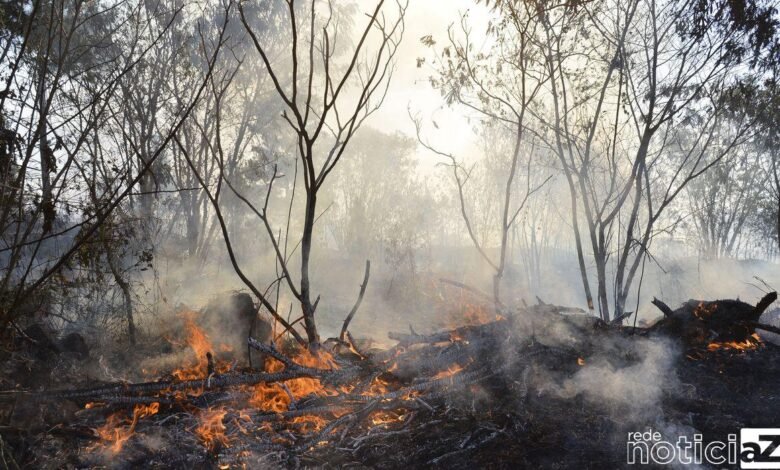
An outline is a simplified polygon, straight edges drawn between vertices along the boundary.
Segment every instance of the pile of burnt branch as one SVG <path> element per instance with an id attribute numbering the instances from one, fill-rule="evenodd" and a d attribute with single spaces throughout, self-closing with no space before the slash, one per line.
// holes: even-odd
<path id="1" fill-rule="evenodd" d="M 681 339 L 690 347 L 706 347 L 711 350 L 723 347 L 739 348 L 752 346 L 757 341 L 756 329 L 774 333 L 780 333 L 780 328 L 770 325 L 760 323 L 759 320 L 764 311 L 777 299 L 777 293 L 773 292 L 764 296 L 755 307 L 739 300 L 700 301 L 690 300 L 677 310 L 673 310 L 661 300 L 654 299 L 652 303 L 666 316 L 650 328 L 650 332 Z"/>
<path id="2" fill-rule="evenodd" d="M 760 341 L 760 330 L 777 332 L 777 328 L 759 323 L 760 314 L 778 297 L 772 292 L 754 306 L 740 301 L 689 302 L 675 311 L 657 300 L 653 302 L 666 316 L 648 329 L 622 325 L 624 318 L 608 323 L 572 309 L 539 303 L 489 323 L 424 334 L 414 332 L 389 334 L 398 344 L 387 350 L 362 351 L 351 338 L 326 342 L 314 367 L 292 346 L 280 349 L 249 338 L 249 346 L 265 356 L 265 367 L 235 369 L 222 373 L 210 353 L 206 375 L 193 380 L 162 379 L 143 383 L 115 383 L 68 390 L 15 393 L 16 399 L 44 403 L 74 402 L 80 409 L 69 421 L 48 429 L 43 435 L 15 437 L 28 444 L 22 451 L 5 437 L 0 453 L 20 466 L 58 462 L 53 466 L 182 467 L 352 465 L 393 468 L 401 465 L 459 467 L 487 464 L 550 466 L 580 464 L 585 461 L 600 466 L 624 462 L 624 431 L 647 425 L 647 415 L 635 412 L 629 396 L 624 400 L 599 399 L 567 385 L 589 366 L 611 371 L 632 370 L 645 359 L 648 342 L 659 342 L 677 358 L 667 377 L 674 390 L 659 397 L 659 408 L 648 413 L 707 433 L 735 432 L 740 426 L 769 427 L 777 424 L 777 393 L 780 377 L 780 349 Z M 286 408 L 266 411 L 255 403 L 264 390 L 284 390 Z M 313 392 L 301 397 L 292 384 L 304 379 Z"/>

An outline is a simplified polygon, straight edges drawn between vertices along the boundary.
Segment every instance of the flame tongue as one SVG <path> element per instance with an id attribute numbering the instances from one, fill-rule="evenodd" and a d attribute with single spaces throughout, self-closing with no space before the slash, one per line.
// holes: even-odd
<path id="1" fill-rule="evenodd" d="M 216 409 L 214 410 L 207 410 L 200 413 L 199 417 L 200 425 L 196 428 L 195 433 L 207 448 L 212 452 L 221 447 L 229 447 L 230 440 L 225 433 L 226 427 L 223 421 L 228 410 L 222 409 Z"/>
<path id="2" fill-rule="evenodd" d="M 389 392 L 389 384 L 386 379 L 376 376 L 370 384 L 357 390 L 355 385 L 343 385 L 339 387 L 322 383 L 318 378 L 302 377 L 275 383 L 261 383 L 241 388 L 250 396 L 245 402 L 237 404 L 235 409 L 222 407 L 204 410 L 188 408 L 198 423 L 190 429 L 206 449 L 213 454 L 231 446 L 235 433 L 252 434 L 260 430 L 271 432 L 273 428 L 266 423 L 255 426 L 250 415 L 252 409 L 264 413 L 281 413 L 294 409 L 297 404 L 308 397 L 358 393 L 362 395 L 380 396 Z M 230 369 L 229 364 L 207 359 L 215 349 L 207 334 L 197 325 L 194 311 L 183 314 L 187 341 L 178 344 L 189 348 L 194 356 L 191 363 L 172 372 L 172 376 L 179 380 L 205 379 L 210 373 L 220 373 Z M 114 454 L 119 453 L 133 434 L 139 420 L 158 413 L 160 406 L 159 401 L 148 405 L 136 405 L 131 419 L 122 412 L 110 415 L 104 425 L 95 430 L 105 448 Z M 321 431 L 328 425 L 330 418 L 339 418 L 345 410 L 335 409 L 326 416 L 308 414 L 292 417 L 284 422 L 285 427 L 298 433 L 306 434 Z M 304 348 L 284 352 L 295 363 L 304 367 L 319 369 L 339 369 L 335 359 L 325 350 L 315 354 Z M 387 425 L 404 421 L 406 414 L 391 410 L 383 410 L 372 413 L 370 422 L 374 425 Z M 187 407 L 186 396 L 201 394 L 203 390 L 169 390 L 161 392 L 182 400 L 182 405 Z M 286 368 L 283 362 L 267 356 L 265 366 L 266 372 L 280 372 Z M 449 377 L 463 371 L 464 365 L 456 364 L 437 374 L 434 378 Z M 397 368 L 397 364 L 392 364 L 390 369 Z M 462 341 L 461 337 L 452 341 Z"/>
<path id="3" fill-rule="evenodd" d="M 463 365 L 455 364 L 451 366 L 446 370 L 438 373 L 432 379 L 439 379 L 449 377 L 455 375 L 463 370 Z"/>
<path id="4" fill-rule="evenodd" d="M 219 344 L 216 349 L 208 336 L 196 322 L 196 316 L 195 312 L 188 311 L 181 314 L 184 319 L 184 324 L 187 335 L 186 344 L 194 354 L 195 358 L 195 363 L 189 366 L 183 367 L 172 372 L 172 376 L 179 380 L 192 380 L 204 378 L 209 374 L 209 362 L 208 355 L 217 350 L 222 351 L 230 351 L 230 346 L 223 344 Z M 223 373 L 230 370 L 230 364 L 224 361 L 218 361 L 216 365 L 216 372 Z"/>
<path id="5" fill-rule="evenodd" d="M 96 433 L 108 450 L 115 454 L 121 451 L 124 445 L 134 433 L 138 420 L 159 413 L 159 402 L 155 402 L 148 405 L 139 404 L 134 407 L 133 416 L 131 420 L 127 420 L 122 417 L 123 413 L 119 412 L 113 414 L 108 417 L 106 423 L 95 430 Z"/>
<path id="6" fill-rule="evenodd" d="M 124 444 L 134 431 L 124 426 L 125 420 L 122 418 L 121 413 L 114 413 L 108 417 L 105 424 L 94 430 L 105 446 L 113 453 L 118 453 L 123 448 Z"/>
<path id="7" fill-rule="evenodd" d="M 202 329 L 196 324 L 194 311 L 183 313 L 187 335 L 186 345 L 195 353 L 196 362 L 194 365 L 175 370 L 171 373 L 177 380 L 189 380 L 201 378 L 207 375 L 208 367 L 208 363 L 207 354 L 214 350 L 208 337 Z"/>
<path id="8" fill-rule="evenodd" d="M 337 390 L 324 386 L 319 379 L 311 378 L 298 378 L 285 381 L 283 386 L 279 384 L 259 384 L 254 387 L 254 392 L 249 402 L 252 406 L 266 412 L 281 412 L 289 410 L 292 403 L 308 396 L 333 396 L 339 394 Z M 329 369 L 338 368 L 331 355 L 326 352 L 322 351 L 315 355 L 306 350 L 300 350 L 293 356 L 293 361 L 302 366 L 323 369 Z M 266 371 L 271 372 L 278 372 L 284 369 L 284 365 L 276 359 L 268 358 L 266 362 Z"/>
<path id="9" fill-rule="evenodd" d="M 755 332 L 752 335 L 743 341 L 712 342 L 707 347 L 708 351 L 725 350 L 729 350 L 744 351 L 757 349 L 761 342 L 760 337 Z"/>

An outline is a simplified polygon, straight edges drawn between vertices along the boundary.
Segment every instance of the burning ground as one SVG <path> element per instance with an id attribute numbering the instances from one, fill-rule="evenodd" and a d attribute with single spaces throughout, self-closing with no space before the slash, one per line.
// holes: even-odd
<path id="1" fill-rule="evenodd" d="M 326 342 L 318 352 L 307 351 L 271 331 L 265 341 L 247 340 L 253 352 L 248 363 L 246 349 L 229 344 L 206 327 L 207 319 L 194 312 L 180 312 L 175 333 L 113 358 L 64 352 L 44 357 L 29 344 L 5 355 L 1 458 L 6 468 L 110 468 L 237 468 L 319 466 L 362 466 L 392 468 L 403 466 L 472 467 L 476 465 L 554 467 L 625 466 L 625 433 L 651 428 L 672 434 L 702 433 L 705 439 L 721 439 L 743 427 L 775 427 L 780 421 L 778 390 L 780 383 L 780 347 L 763 339 L 777 329 L 758 322 L 762 312 L 777 298 L 770 294 L 755 306 L 739 301 L 691 301 L 675 310 L 656 300 L 665 317 L 646 329 L 607 323 L 569 308 L 541 304 L 498 316 L 473 307 L 461 326 L 428 333 L 391 333 L 394 347 L 373 349 L 348 335 Z M 123 377 L 114 376 L 119 363 L 130 369 Z"/>

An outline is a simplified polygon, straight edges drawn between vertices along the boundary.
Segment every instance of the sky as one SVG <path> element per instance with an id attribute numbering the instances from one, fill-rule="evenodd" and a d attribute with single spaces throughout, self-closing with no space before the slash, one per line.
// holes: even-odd
<path id="1" fill-rule="evenodd" d="M 384 104 L 365 124 L 386 132 L 398 132 L 415 137 L 415 127 L 408 114 L 409 109 L 414 114 L 418 113 L 423 122 L 424 138 L 437 148 L 460 157 L 465 153 L 480 151 L 468 119 L 468 113 L 463 109 L 453 109 L 446 106 L 439 92 L 430 86 L 429 79 L 433 72 L 430 63 L 434 51 L 421 43 L 420 38 L 430 34 L 436 42 L 435 50 L 440 51 L 447 39 L 447 29 L 449 25 L 459 22 L 461 14 L 468 10 L 475 37 L 481 35 L 491 14 L 484 5 L 475 5 L 474 0 L 430 0 L 410 2 L 406 13 L 405 34 L 397 56 L 396 68 Z M 440 158 L 421 148 L 418 156 L 423 167 L 433 166 Z M 417 57 L 426 57 L 427 64 L 417 68 Z M 438 130 L 432 125 L 431 120 L 435 120 Z M 369 6 L 361 4 L 361 8 L 365 11 Z"/>

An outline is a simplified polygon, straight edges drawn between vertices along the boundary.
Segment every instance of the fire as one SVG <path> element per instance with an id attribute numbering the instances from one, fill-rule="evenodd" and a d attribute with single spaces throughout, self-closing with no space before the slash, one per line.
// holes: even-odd
<path id="1" fill-rule="evenodd" d="M 463 319 L 467 325 L 477 326 L 495 321 L 499 321 L 504 318 L 493 313 L 491 308 L 483 305 L 466 304 L 463 313 Z"/>
<path id="2" fill-rule="evenodd" d="M 159 413 L 159 403 L 155 402 L 148 405 L 139 404 L 134 407 L 132 420 L 127 420 L 123 418 L 123 412 L 118 412 L 108 416 L 106 424 L 94 430 L 108 450 L 115 454 L 119 453 L 129 438 L 134 434 L 135 428 L 139 419 Z M 91 403 L 87 405 L 95 406 Z"/>
<path id="3" fill-rule="evenodd" d="M 211 451 L 221 447 L 229 447 L 230 441 L 225 433 L 226 429 L 223 420 L 227 412 L 225 409 L 216 409 L 214 410 L 207 410 L 200 413 L 199 418 L 200 423 L 195 432 L 203 444 Z"/>
<path id="4" fill-rule="evenodd" d="M 148 405 L 144 405 L 140 404 L 135 406 L 134 411 L 134 418 L 141 418 L 157 414 L 159 411 L 160 406 L 159 402 L 155 402 Z"/>
<path id="5" fill-rule="evenodd" d="M 372 413 L 370 417 L 371 423 L 374 425 L 387 425 L 395 423 L 403 422 L 406 416 L 402 413 L 398 413 L 389 411 L 377 411 Z"/>
<path id="6" fill-rule="evenodd" d="M 439 379 L 443 378 L 450 377 L 462 371 L 463 370 L 463 366 L 457 364 L 450 366 L 447 370 L 437 373 L 432 379 Z"/>
<path id="7" fill-rule="evenodd" d="M 311 395 L 320 396 L 334 396 L 338 394 L 337 390 L 324 386 L 319 379 L 311 378 L 297 378 L 285 381 L 284 385 L 259 383 L 253 387 L 253 394 L 249 401 L 250 405 L 263 411 L 279 413 L 289 410 L 294 402 Z M 302 366 L 323 369 L 333 369 L 338 367 L 330 353 L 322 351 L 315 355 L 307 350 L 299 350 L 293 358 L 294 362 Z M 314 416 L 303 416 L 295 418 L 292 423 L 301 424 L 304 431 L 317 430 L 325 426 L 326 422 L 321 418 Z M 268 358 L 265 367 L 268 372 L 278 372 L 284 370 L 284 365 L 276 359 Z"/>
<path id="8" fill-rule="evenodd" d="M 585 364 L 585 359 L 581 357 L 578 357 L 577 360 L 577 364 L 580 366 L 584 366 Z"/>
<path id="9" fill-rule="evenodd" d="M 464 341 L 464 340 L 463 336 L 459 333 L 457 331 L 453 330 L 450 334 L 450 342 L 460 342 Z"/>
<path id="10" fill-rule="evenodd" d="M 717 304 L 714 303 L 709 306 L 705 306 L 704 302 L 699 302 L 699 303 L 693 312 L 693 315 L 700 320 L 704 320 L 709 317 L 714 313 L 717 308 Z"/>
<path id="11" fill-rule="evenodd" d="M 125 420 L 121 417 L 122 413 L 114 413 L 108 417 L 106 423 L 102 426 L 96 429 L 95 432 L 111 452 L 115 454 L 120 452 L 125 443 L 134 431 L 123 425 Z"/>
<path id="12" fill-rule="evenodd" d="M 383 395 L 388 392 L 388 382 L 380 377 L 375 377 L 372 381 L 367 391 L 363 392 L 362 395 L 367 396 Z"/>
<path id="13" fill-rule="evenodd" d="M 183 367 L 172 372 L 172 374 L 176 379 L 183 380 L 192 380 L 206 377 L 208 373 L 208 363 L 207 354 L 215 350 L 208 336 L 199 326 L 196 321 L 194 312 L 184 312 L 182 315 L 184 318 L 187 335 L 186 345 L 195 353 L 196 362 L 194 365 Z M 219 374 L 230 370 L 230 365 L 226 363 L 218 363 L 216 367 Z M 220 345 L 219 349 L 223 351 L 230 351 L 229 347 L 225 345 Z"/>
<path id="14" fill-rule="evenodd" d="M 241 388 L 250 394 L 245 407 L 240 406 L 233 410 L 223 407 L 201 411 L 191 410 L 197 417 L 198 423 L 192 432 L 208 451 L 214 453 L 232 445 L 232 439 L 228 432 L 228 426 L 237 433 L 249 435 L 258 431 L 273 432 L 275 428 L 268 423 L 254 424 L 250 414 L 253 409 L 266 413 L 282 413 L 294 409 L 298 402 L 308 397 L 358 393 L 365 396 L 382 396 L 392 389 L 387 377 L 376 376 L 366 388 L 356 389 L 356 385 L 325 385 L 318 378 L 302 377 L 274 383 L 261 383 Z M 211 369 L 221 372 L 227 366 L 215 363 L 209 358 L 215 349 L 209 337 L 196 323 L 196 314 L 189 312 L 184 315 L 185 341 L 178 344 L 185 345 L 193 352 L 196 359 L 171 374 L 178 380 L 204 379 Z M 158 413 L 160 405 L 157 401 L 149 405 L 136 405 L 131 419 L 124 413 L 116 413 L 109 416 L 105 424 L 94 431 L 100 438 L 104 447 L 114 454 L 119 452 L 134 433 L 139 419 Z M 319 369 L 338 369 L 338 364 L 328 352 L 323 350 L 313 353 L 305 348 L 283 352 L 300 366 Z M 327 416 L 307 415 L 297 416 L 284 421 L 298 433 L 312 433 L 324 430 L 332 418 L 342 416 L 348 409 L 331 411 Z M 369 422 L 375 425 L 387 425 L 404 422 L 407 415 L 400 411 L 383 411 L 372 412 Z M 266 357 L 264 370 L 271 373 L 285 371 L 285 363 L 272 357 Z M 455 364 L 435 375 L 434 380 L 450 377 L 461 372 L 467 365 Z M 390 357 L 388 370 L 398 369 L 398 364 Z M 451 341 L 465 341 L 460 335 L 455 334 Z M 416 393 L 409 393 L 405 399 L 413 399 Z M 173 395 L 184 394 L 193 392 L 176 391 Z M 99 403 L 89 403 L 87 407 L 96 407 Z"/>
<path id="15" fill-rule="evenodd" d="M 707 346 L 708 351 L 723 350 L 732 350 L 743 351 L 756 349 L 761 343 L 760 337 L 754 332 L 750 337 L 743 341 L 739 342 L 735 341 L 721 342 L 712 342 Z"/>
<path id="16" fill-rule="evenodd" d="M 239 431 L 243 434 L 250 434 L 249 429 L 246 428 L 250 425 L 254 425 L 252 418 L 243 410 L 238 410 L 238 417 L 234 418 L 234 422 Z M 267 422 L 263 424 L 268 424 Z"/>
<path id="17" fill-rule="evenodd" d="M 459 287 L 447 288 L 446 297 L 442 291 L 437 292 L 439 304 L 442 314 L 446 316 L 444 319 L 445 323 L 451 330 L 458 326 L 476 326 L 506 319 L 496 312 L 494 303 L 488 300 L 484 297 Z M 453 299 L 457 299 L 453 304 Z"/>
<path id="18" fill-rule="evenodd" d="M 304 399 L 315 396 L 334 396 L 351 393 L 377 397 L 387 394 L 392 388 L 390 374 L 374 377 L 368 387 L 357 388 L 360 384 L 336 385 L 324 384 L 318 378 L 303 377 L 272 383 L 261 383 L 243 386 L 242 390 L 249 393 L 249 399 L 234 409 L 223 407 L 205 410 L 186 407 L 197 419 L 197 424 L 191 432 L 210 453 L 218 453 L 221 449 L 233 446 L 233 435 L 251 435 L 258 432 L 276 433 L 278 429 L 267 422 L 255 424 L 250 413 L 255 410 L 265 413 L 282 413 L 296 409 L 296 405 Z M 229 365 L 214 362 L 212 354 L 216 351 L 230 351 L 226 347 L 213 344 L 204 330 L 198 326 L 195 312 L 187 312 L 182 316 L 186 333 L 177 345 L 189 347 L 194 356 L 193 360 L 170 374 L 178 380 L 204 379 L 210 371 L 222 372 L 229 369 Z M 126 411 L 110 415 L 103 426 L 94 431 L 101 440 L 100 446 L 114 455 L 119 453 L 135 432 L 139 419 L 159 413 L 160 403 L 156 402 L 147 405 L 135 405 L 131 418 Z M 286 428 L 300 434 L 316 433 L 326 428 L 331 419 L 340 417 L 349 412 L 349 408 L 330 410 L 327 415 L 306 414 L 283 420 Z M 338 369 L 339 365 L 329 352 L 322 350 L 315 353 L 301 348 L 291 351 L 279 344 L 279 349 L 294 362 L 300 366 L 318 369 Z M 376 426 L 385 426 L 404 422 L 408 415 L 402 411 L 382 410 L 370 414 L 369 423 Z M 264 370 L 271 373 L 285 371 L 285 362 L 266 356 Z M 455 364 L 435 375 L 434 379 L 447 378 L 459 373 L 468 365 Z M 163 391 L 183 400 L 197 391 Z M 392 357 L 386 360 L 388 371 L 398 370 L 398 364 Z M 460 334 L 454 332 L 451 341 L 466 341 Z M 280 433 L 274 441 L 286 442 L 289 438 Z M 403 399 L 412 400 L 420 393 L 410 392 Z M 100 406 L 100 403 L 88 403 L 86 407 Z"/>
<path id="19" fill-rule="evenodd" d="M 283 412 L 289 409 L 291 402 L 290 397 L 280 385 L 276 384 L 268 384 L 260 383 L 255 386 L 253 394 L 249 401 L 249 404 L 266 412 Z"/>
<path id="20" fill-rule="evenodd" d="M 325 427 L 327 423 L 326 420 L 318 416 L 312 415 L 303 415 L 305 416 L 300 416 L 293 419 L 292 423 L 300 426 L 299 431 L 303 433 L 306 433 L 318 431 Z"/>

